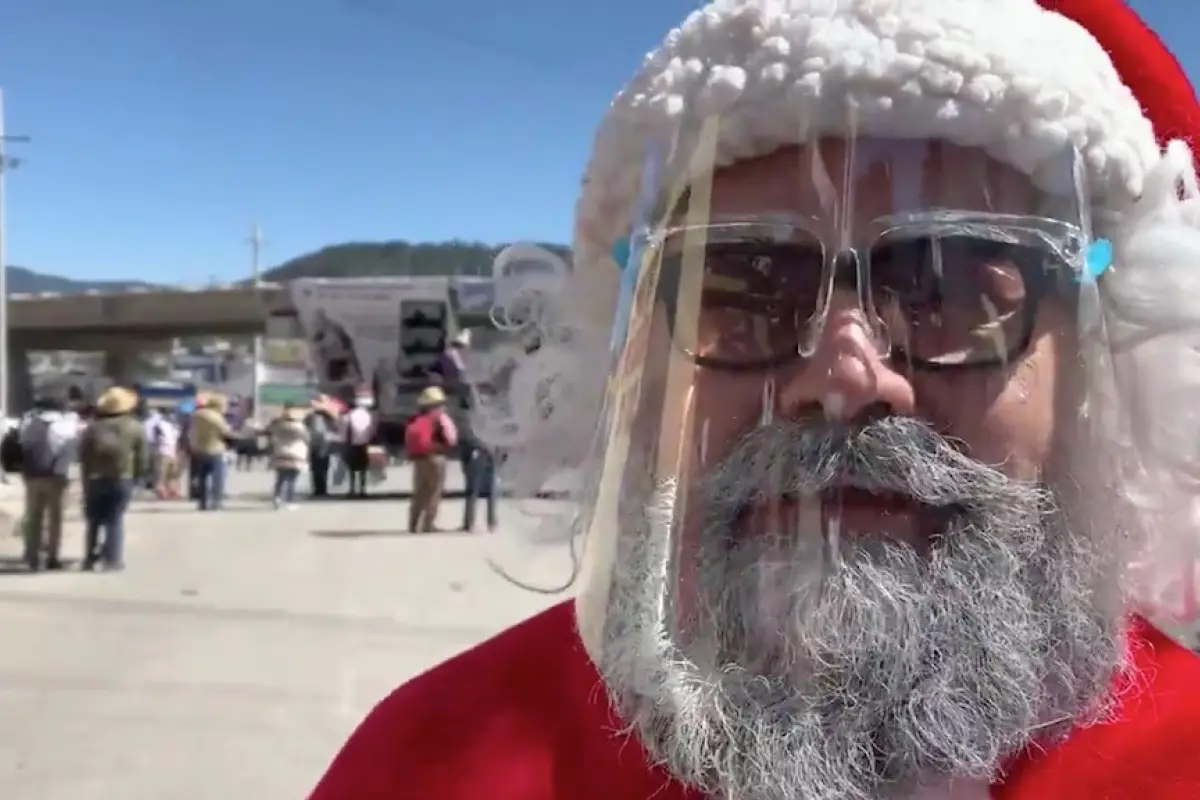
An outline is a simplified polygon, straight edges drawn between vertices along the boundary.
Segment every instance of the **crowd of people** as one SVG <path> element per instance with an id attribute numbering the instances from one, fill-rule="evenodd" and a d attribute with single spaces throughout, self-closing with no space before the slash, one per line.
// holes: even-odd
<path id="1" fill-rule="evenodd" d="M 80 564 L 84 570 L 118 571 L 124 568 L 124 519 L 137 481 L 151 472 L 153 442 L 148 438 L 143 421 L 138 418 L 139 402 L 136 392 L 120 387 L 111 387 L 92 405 L 73 407 L 57 396 L 38 397 L 32 410 L 5 434 L 0 450 L 4 472 L 21 474 L 25 490 L 25 512 L 19 528 L 23 539 L 23 561 L 30 571 L 63 569 L 62 553 L 63 523 L 73 473 L 77 464 L 86 537 Z"/>
<path id="2" fill-rule="evenodd" d="M 20 525 L 25 566 L 34 571 L 62 569 L 63 520 L 73 478 L 77 471 L 86 533 L 82 569 L 122 570 L 124 563 L 124 519 L 131 500 L 141 491 L 163 500 L 189 500 L 201 511 L 217 511 L 225 505 L 229 469 L 255 469 L 264 461 L 275 477 L 270 501 L 277 510 L 296 510 L 302 476 L 307 476 L 310 498 L 321 500 L 343 485 L 346 499 L 365 498 L 372 483 L 382 480 L 391 457 L 376 442 L 378 419 L 370 392 L 361 392 L 350 405 L 320 394 L 307 404 L 289 404 L 265 426 L 258 426 L 220 394 L 206 394 L 172 408 L 152 408 L 131 389 L 112 386 L 93 403 L 50 395 L 38 398 L 33 407 L 4 434 L 0 453 L 4 474 L 20 474 L 25 489 L 25 510 Z M 415 533 L 436 532 L 448 460 L 461 461 L 464 481 L 463 532 L 474 531 L 476 502 L 485 500 L 488 530 L 497 524 L 494 460 L 488 448 L 471 435 L 470 427 L 447 412 L 447 393 L 435 384 L 419 395 L 418 412 L 406 425 L 406 454 L 414 466 L 408 530 Z"/>

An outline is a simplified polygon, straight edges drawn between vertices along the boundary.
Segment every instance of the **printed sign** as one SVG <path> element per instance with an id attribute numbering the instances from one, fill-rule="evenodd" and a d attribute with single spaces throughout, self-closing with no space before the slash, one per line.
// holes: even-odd
<path id="1" fill-rule="evenodd" d="M 410 278 L 355 279 L 325 281 L 318 279 L 304 279 L 294 282 L 291 287 L 294 307 L 304 330 L 314 374 L 322 391 L 343 398 L 351 396 L 360 388 L 369 386 L 382 412 L 392 412 L 396 403 L 396 386 L 405 373 L 411 371 L 403 350 L 402 317 L 416 303 L 427 303 L 429 308 L 448 309 L 449 279 L 423 276 Z"/>

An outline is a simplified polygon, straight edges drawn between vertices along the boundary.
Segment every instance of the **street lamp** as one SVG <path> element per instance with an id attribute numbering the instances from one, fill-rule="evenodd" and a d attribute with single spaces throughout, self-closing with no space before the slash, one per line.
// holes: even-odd
<path id="1" fill-rule="evenodd" d="M 7 156 L 5 144 L 14 143 L 27 143 L 32 140 L 27 136 L 6 135 L 4 124 L 4 107 L 3 90 L 0 88 L 0 412 L 6 419 L 10 414 L 10 366 L 11 362 L 9 344 L 9 302 L 7 280 L 7 272 L 8 266 L 6 253 L 5 216 L 5 192 L 4 187 L 5 175 L 9 169 L 16 168 L 23 164 L 21 159 Z"/>

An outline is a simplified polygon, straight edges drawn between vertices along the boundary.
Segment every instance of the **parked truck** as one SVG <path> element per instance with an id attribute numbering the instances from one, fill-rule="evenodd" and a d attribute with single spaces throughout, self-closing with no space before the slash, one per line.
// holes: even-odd
<path id="1" fill-rule="evenodd" d="M 419 276 L 368 278 L 302 279 L 291 284 L 292 301 L 307 342 L 316 389 L 350 403 L 362 390 L 370 390 L 379 418 L 378 443 L 395 453 L 402 449 L 404 425 L 416 411 L 416 397 L 432 382 L 439 363 L 451 340 L 461 331 L 469 328 L 483 347 L 495 332 L 488 313 L 491 307 L 490 278 L 455 278 Z M 452 395 L 466 390 L 460 386 L 445 386 Z"/>

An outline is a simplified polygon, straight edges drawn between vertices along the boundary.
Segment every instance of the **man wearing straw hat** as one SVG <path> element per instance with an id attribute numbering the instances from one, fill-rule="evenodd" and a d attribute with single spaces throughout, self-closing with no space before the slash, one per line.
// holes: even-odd
<path id="1" fill-rule="evenodd" d="M 150 450 L 144 426 L 134 415 L 138 402 L 137 393 L 115 385 L 105 391 L 97 401 L 95 418 L 88 426 L 82 437 L 80 445 L 80 468 L 84 484 L 84 505 L 86 525 L 84 569 L 92 569 L 99 561 L 106 570 L 118 570 L 124 567 L 124 518 L 133 492 L 134 482 L 147 472 L 150 465 Z"/>
<path id="2" fill-rule="evenodd" d="M 371 713 L 334 762 L 313 800 L 636 800 L 1194 800 L 1200 789 L 1200 661 L 1158 627 L 1195 610 L 1183 601 L 1196 578 L 1200 414 L 1200 188 L 1192 149 L 1200 144 L 1200 106 L 1178 63 L 1122 0 L 718 0 L 694 12 L 647 57 L 600 123 L 578 206 L 572 282 L 559 302 L 582 334 L 558 348 L 557 375 L 581 399 L 513 424 L 585 432 L 593 444 L 572 532 L 584 535 L 578 595 L 400 687 Z M 557 455 L 516 442 L 507 468 Z"/>
<path id="3" fill-rule="evenodd" d="M 311 412 L 306 416 L 305 423 L 310 436 L 309 459 L 310 482 L 313 498 L 327 497 L 332 457 L 339 430 L 337 422 L 343 408 L 332 397 L 319 393 L 311 402 Z"/>
<path id="4" fill-rule="evenodd" d="M 458 438 L 457 428 L 445 410 L 447 397 L 440 386 L 428 386 L 418 397 L 418 414 L 407 423 L 405 433 L 405 450 L 413 465 L 413 484 L 409 515 L 409 533 L 435 532 L 437 516 L 444 487 L 445 477 L 446 454 L 457 446 Z"/>
<path id="5" fill-rule="evenodd" d="M 199 510 L 219 510 L 223 503 L 227 470 L 227 455 L 230 442 L 239 438 L 225 417 L 226 403 L 224 397 L 216 394 L 207 394 L 197 398 L 198 410 L 193 414 L 189 432 L 189 450 L 192 463 L 197 476 L 199 494 L 197 500 Z"/>

